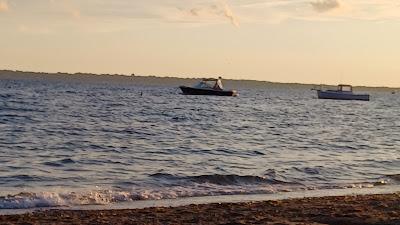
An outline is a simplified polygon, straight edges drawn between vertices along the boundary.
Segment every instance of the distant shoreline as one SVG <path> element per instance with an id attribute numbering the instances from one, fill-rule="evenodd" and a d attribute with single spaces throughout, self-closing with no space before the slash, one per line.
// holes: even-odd
<path id="1" fill-rule="evenodd" d="M 165 76 L 167 77 L 162 77 L 150 75 L 150 76 L 137 75 L 109 74 L 78 73 L 62 73 L 64 72 L 53 73 L 37 72 L 5 70 L 0 70 L 0 79 L 14 79 L 18 80 L 29 79 L 41 80 L 45 79 L 59 81 L 83 82 L 96 83 L 111 83 L 147 85 L 178 86 L 176 85 L 191 85 L 203 77 L 195 78 L 184 78 Z M 248 80 L 224 79 L 224 84 L 228 87 L 233 87 L 237 88 L 244 87 L 257 87 L 280 86 L 284 87 L 293 86 L 308 88 L 318 87 L 322 85 L 324 87 L 334 87 L 334 85 L 324 84 L 312 84 L 292 83 L 272 82 L 268 81 Z M 400 90 L 400 87 L 353 86 L 360 90 L 368 90 L 372 89 L 377 90 Z"/>

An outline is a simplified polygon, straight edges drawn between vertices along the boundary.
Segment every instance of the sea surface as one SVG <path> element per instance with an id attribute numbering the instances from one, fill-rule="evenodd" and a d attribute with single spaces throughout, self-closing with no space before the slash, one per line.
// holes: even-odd
<path id="1" fill-rule="evenodd" d="M 119 204 L 144 200 L 177 199 L 188 197 L 263 194 L 271 195 L 299 191 L 337 189 L 365 189 L 378 186 L 400 186 L 400 96 L 386 91 L 371 91 L 371 102 L 322 100 L 316 99 L 316 93 L 298 85 L 289 86 L 249 87 L 239 89 L 240 97 L 183 96 L 175 86 L 156 86 L 58 81 L 0 79 L 0 209 L 25 209 L 45 207 Z"/>

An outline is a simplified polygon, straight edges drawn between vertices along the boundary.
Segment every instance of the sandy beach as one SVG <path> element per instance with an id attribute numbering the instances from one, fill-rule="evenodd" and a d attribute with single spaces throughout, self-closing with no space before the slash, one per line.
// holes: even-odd
<path id="1" fill-rule="evenodd" d="M 292 224 L 311 224 L 348 225 L 400 225 L 400 193 L 395 194 L 352 196 L 309 198 L 259 202 L 193 205 L 171 208 L 166 207 L 124 210 L 107 210 L 89 211 L 55 210 L 43 211 L 19 215 L 8 215 L 0 216 L 0 224 L 122 224 L 211 224 L 273 224 L 277 225 Z"/>

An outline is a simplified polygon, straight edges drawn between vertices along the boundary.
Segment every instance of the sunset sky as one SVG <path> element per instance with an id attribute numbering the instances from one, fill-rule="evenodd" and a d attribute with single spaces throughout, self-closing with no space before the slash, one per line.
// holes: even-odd
<path id="1" fill-rule="evenodd" d="M 23 0 L 0 0 L 0 69 L 12 69 L 49 72 L 73 72 L 112 73 L 186 77 L 220 76 L 236 79 L 251 79 L 284 82 L 317 83 L 335 84 L 346 83 L 357 85 L 388 86 L 400 87 L 400 2 L 395 0 L 214 0 Z"/>

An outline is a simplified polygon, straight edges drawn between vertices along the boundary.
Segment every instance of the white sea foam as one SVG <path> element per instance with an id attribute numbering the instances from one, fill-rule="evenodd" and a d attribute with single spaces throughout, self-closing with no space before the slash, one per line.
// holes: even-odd
<path id="1" fill-rule="evenodd" d="M 229 186 L 219 187 L 211 185 L 203 185 L 205 186 L 191 187 L 174 187 L 154 189 L 138 189 L 127 191 L 101 190 L 79 193 L 75 192 L 65 193 L 48 192 L 32 193 L 22 193 L 15 195 L 9 195 L 4 197 L 0 197 L 0 209 L 24 209 L 50 207 L 72 206 L 87 205 L 108 205 L 106 204 L 143 200 L 150 200 L 173 199 L 184 197 L 194 197 L 203 196 L 226 195 L 251 194 L 268 194 L 276 192 L 270 186 L 260 187 L 245 187 Z"/>
<path id="2" fill-rule="evenodd" d="M 269 185 L 255 185 L 235 186 L 237 185 L 224 186 L 207 183 L 194 186 L 179 186 L 156 188 L 151 189 L 143 188 L 128 190 L 100 190 L 84 192 L 58 192 L 22 193 L 15 195 L 11 195 L 0 197 L 0 209 L 27 209 L 53 207 L 64 207 L 90 205 L 105 205 L 117 203 L 129 202 L 143 200 L 152 200 L 173 199 L 189 197 L 232 195 L 267 194 L 272 194 L 282 192 L 292 192 L 308 190 L 343 188 L 343 189 L 352 188 L 360 189 L 371 188 L 379 184 L 378 183 L 350 184 L 332 187 L 315 187 L 293 186 Z M 379 183 L 380 186 L 388 183 Z"/>

